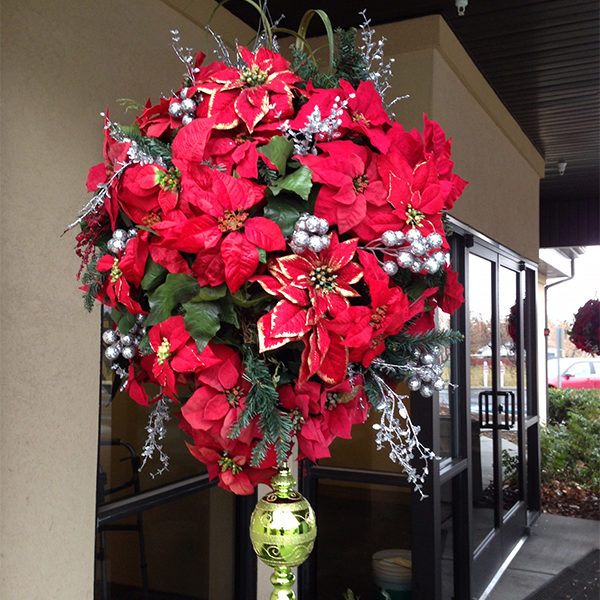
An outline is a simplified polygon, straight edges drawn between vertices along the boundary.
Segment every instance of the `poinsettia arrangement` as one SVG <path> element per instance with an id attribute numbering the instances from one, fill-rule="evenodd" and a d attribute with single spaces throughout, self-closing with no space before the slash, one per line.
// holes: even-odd
<path id="1" fill-rule="evenodd" d="M 445 217 L 466 184 L 452 172 L 451 144 L 438 124 L 425 117 L 423 133 L 407 131 L 390 117 L 382 96 L 388 83 L 379 42 L 366 22 L 361 28 L 362 47 L 355 49 L 356 31 L 338 32 L 337 55 L 326 74 L 321 72 L 302 42 L 293 47 L 291 63 L 268 44 L 274 41 L 263 34 L 256 49 L 239 47 L 232 58 L 220 39 L 221 59 L 206 65 L 203 53 L 193 56 L 173 42 L 187 70 L 179 89 L 155 104 L 149 101 L 131 126 L 122 126 L 105 117 L 103 162 L 91 168 L 86 185 L 93 196 L 78 220 L 77 252 L 82 260 L 81 276 L 88 309 L 95 299 L 112 309 L 114 328 L 103 333 L 107 355 L 133 401 L 152 408 L 144 457 L 158 450 L 167 466 L 160 444 L 169 408 L 176 407 L 181 428 L 190 436 L 189 450 L 223 486 L 239 495 L 252 493 L 257 483 L 269 481 L 276 467 L 287 459 L 296 441 L 300 456 L 314 461 L 329 456 L 329 446 L 336 437 L 350 438 L 352 426 L 365 421 L 371 409 L 381 411 L 377 445 L 390 444 L 390 457 L 401 463 L 418 490 L 428 469 L 414 462 L 434 455 L 421 445 L 396 387 L 403 380 L 426 399 L 444 385 L 436 358 L 440 346 L 459 339 L 457 333 L 434 329 L 434 309 L 451 313 L 463 303 L 462 287 L 450 267 Z"/>
<path id="2" fill-rule="evenodd" d="M 570 339 L 578 349 L 594 355 L 600 354 L 600 301 L 597 299 L 590 299 L 580 308 L 574 316 L 574 321 L 569 334 Z"/>

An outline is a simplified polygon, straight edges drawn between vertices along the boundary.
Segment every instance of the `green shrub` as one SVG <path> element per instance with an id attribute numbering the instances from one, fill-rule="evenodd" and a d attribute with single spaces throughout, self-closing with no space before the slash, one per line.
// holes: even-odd
<path id="1" fill-rule="evenodd" d="M 584 390 L 554 390 L 557 394 L 553 393 L 554 417 L 549 420 L 549 424 L 541 430 L 542 477 L 544 481 L 557 480 L 579 485 L 588 489 L 600 490 L 600 393 L 596 390 Z"/>
<path id="2" fill-rule="evenodd" d="M 590 389 L 556 388 L 548 388 L 548 423 L 553 425 L 566 422 L 569 410 L 574 409 L 581 404 L 594 400 L 600 403 L 600 390 Z"/>

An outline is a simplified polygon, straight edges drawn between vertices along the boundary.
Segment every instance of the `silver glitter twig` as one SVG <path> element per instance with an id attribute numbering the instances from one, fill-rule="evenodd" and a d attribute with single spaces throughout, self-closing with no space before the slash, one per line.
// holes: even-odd
<path id="1" fill-rule="evenodd" d="M 386 94 L 392 87 L 391 82 L 393 75 L 392 66 L 395 59 L 391 58 L 386 62 L 384 58 L 384 54 L 383 49 L 386 39 L 383 37 L 376 41 L 374 38 L 374 29 L 370 26 L 371 20 L 366 17 L 366 9 L 358 13 L 363 17 L 363 22 L 360 26 L 360 32 L 362 43 L 359 48 L 366 62 L 368 74 L 368 80 L 372 81 L 377 91 L 381 97 L 386 110 L 393 116 L 390 110 L 391 106 L 400 100 L 408 98 L 409 95 L 398 96 L 388 103 L 385 98 Z"/>
<path id="2" fill-rule="evenodd" d="M 330 141 L 341 135 L 337 131 L 341 124 L 341 116 L 348 105 L 348 99 L 340 100 L 339 95 L 335 99 L 329 115 L 323 119 L 319 106 L 315 106 L 302 129 L 295 131 L 291 129 L 289 119 L 280 125 L 280 129 L 288 139 L 294 141 L 294 154 L 306 155 L 310 153 L 316 154 L 315 142 L 320 141 Z M 350 94 L 350 98 L 354 98 L 355 94 Z"/>
<path id="3" fill-rule="evenodd" d="M 399 396 L 378 374 L 370 373 L 379 390 L 380 394 L 380 402 L 376 409 L 381 412 L 381 419 L 379 424 L 374 424 L 373 427 L 377 432 L 376 438 L 377 450 L 381 450 L 387 443 L 390 448 L 389 456 L 392 461 L 400 465 L 408 477 L 408 482 L 412 484 L 415 492 L 419 492 L 422 499 L 427 497 L 422 490 L 425 479 L 429 472 L 429 461 L 436 459 L 436 455 L 419 441 L 418 436 L 421 428 L 413 424 L 403 401 L 408 396 Z M 418 458 L 426 463 L 419 471 L 410 463 L 418 453 Z"/>
<path id="4" fill-rule="evenodd" d="M 144 444 L 141 455 L 144 458 L 139 470 L 143 469 L 147 461 L 152 459 L 156 450 L 159 454 L 159 458 L 163 466 L 155 472 L 149 474 L 153 478 L 167 470 L 169 466 L 169 457 L 164 451 L 161 442 L 165 437 L 167 432 L 166 422 L 170 420 L 169 408 L 170 398 L 163 394 L 156 403 L 153 410 L 150 415 L 146 429 L 148 435 Z"/>
<path id="5" fill-rule="evenodd" d="M 180 40 L 179 30 L 175 29 L 171 31 L 172 38 L 172 43 L 171 45 L 176 55 L 186 68 L 187 74 L 193 82 L 194 79 L 194 52 L 192 48 L 185 48 L 179 44 Z"/>

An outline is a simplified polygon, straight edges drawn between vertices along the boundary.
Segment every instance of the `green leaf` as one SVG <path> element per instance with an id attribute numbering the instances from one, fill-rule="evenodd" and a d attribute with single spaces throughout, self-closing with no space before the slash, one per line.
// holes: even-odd
<path id="1" fill-rule="evenodd" d="M 151 311 L 146 323 L 147 326 L 154 325 L 168 319 L 171 315 L 174 308 L 178 305 L 188 301 L 196 295 L 199 291 L 200 287 L 196 280 L 189 275 L 169 273 L 166 278 L 165 282 L 149 295 L 149 302 Z"/>
<path id="2" fill-rule="evenodd" d="M 126 334 L 134 327 L 135 323 L 135 315 L 131 314 L 125 310 L 121 311 L 114 309 L 111 312 L 111 317 L 116 324 L 119 330 L 122 334 Z"/>
<path id="3" fill-rule="evenodd" d="M 267 260 L 267 256 L 266 252 L 263 248 L 257 247 L 258 252 L 259 256 L 259 262 L 265 264 L 266 264 Z"/>
<path id="4" fill-rule="evenodd" d="M 273 182 L 269 187 L 274 195 L 276 196 L 283 190 L 294 192 L 304 200 L 308 200 L 312 186 L 312 171 L 307 167 L 303 165 L 288 175 Z"/>
<path id="5" fill-rule="evenodd" d="M 222 321 L 230 324 L 239 329 L 240 326 L 235 308 L 233 301 L 233 297 L 229 294 L 221 302 L 221 310 L 222 308 L 221 317 Z"/>
<path id="6" fill-rule="evenodd" d="M 190 302 L 201 302 L 212 301 L 220 299 L 224 297 L 227 293 L 227 289 L 225 283 L 215 287 L 207 286 L 201 287 L 198 293 L 192 298 L 191 298 Z"/>
<path id="7" fill-rule="evenodd" d="M 293 232 L 294 226 L 302 211 L 302 204 L 296 200 L 281 197 L 276 199 L 274 198 L 270 199 L 264 209 L 264 216 L 277 224 L 281 229 L 284 236 L 290 236 Z"/>
<path id="8" fill-rule="evenodd" d="M 258 151 L 269 159 L 276 167 L 281 176 L 285 175 L 287 161 L 293 150 L 293 143 L 282 136 L 277 136 L 272 138 L 268 144 L 258 147 Z"/>
<path id="9" fill-rule="evenodd" d="M 182 305 L 185 311 L 184 318 L 186 329 L 194 339 L 200 352 L 205 348 L 208 343 L 220 328 L 220 320 L 221 308 L 219 304 L 215 302 L 187 302 Z"/>
<path id="10" fill-rule="evenodd" d="M 164 267 L 156 263 L 149 257 L 146 264 L 145 274 L 141 282 L 141 288 L 147 291 L 152 291 L 159 285 L 164 282 L 168 270 Z"/>

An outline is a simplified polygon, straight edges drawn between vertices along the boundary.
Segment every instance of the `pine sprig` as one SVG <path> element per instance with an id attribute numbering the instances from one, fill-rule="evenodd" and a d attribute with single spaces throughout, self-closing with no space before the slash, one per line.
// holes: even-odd
<path id="1" fill-rule="evenodd" d="M 357 31 L 354 27 L 346 31 L 341 29 L 336 29 L 337 41 L 337 57 L 334 63 L 335 74 L 338 79 L 343 79 L 350 82 L 356 89 L 361 81 L 365 81 L 368 77 L 367 63 L 361 53 L 356 50 L 356 43 Z"/>
<path id="2" fill-rule="evenodd" d="M 259 417 L 258 425 L 263 434 L 263 438 L 254 447 L 251 460 L 251 466 L 258 467 L 265 460 L 269 446 L 275 447 L 278 464 L 282 464 L 286 461 L 291 449 L 293 426 L 292 420 L 288 414 L 278 408 L 279 398 L 276 388 L 275 378 L 271 373 L 266 363 L 253 354 L 249 349 L 245 351 L 245 372 L 244 376 L 252 385 L 245 399 L 245 407 L 238 419 L 229 432 L 229 437 L 233 439 L 237 438 L 245 428 L 249 426 L 254 418 Z"/>
<path id="3" fill-rule="evenodd" d="M 435 347 L 446 346 L 463 341 L 463 336 L 460 332 L 452 330 L 432 330 L 425 332 L 420 332 L 412 334 L 403 331 L 386 339 L 386 354 L 394 356 L 410 356 L 416 349 L 426 352 L 432 352 Z"/>
<path id="4" fill-rule="evenodd" d="M 95 299 L 108 276 L 108 273 L 102 273 L 97 270 L 97 265 L 99 258 L 98 254 L 91 258 L 81 276 L 81 281 L 86 288 L 83 296 L 85 309 L 91 312 L 93 308 Z"/>

